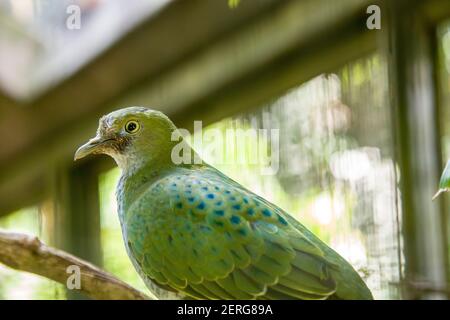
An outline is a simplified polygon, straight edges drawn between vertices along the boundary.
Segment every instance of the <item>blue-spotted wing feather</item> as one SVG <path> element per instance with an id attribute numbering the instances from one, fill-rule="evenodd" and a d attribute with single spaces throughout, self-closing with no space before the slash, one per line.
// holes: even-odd
<path id="1" fill-rule="evenodd" d="M 279 208 L 251 192 L 213 168 L 206 166 L 193 169 L 178 169 L 168 173 L 150 184 L 139 196 L 127 210 L 125 218 L 126 233 L 131 252 L 142 273 L 157 284 L 196 299 L 309 299 L 348 298 L 362 299 L 371 298 L 370 292 L 354 270 L 345 260 L 323 243 L 302 225 Z"/>

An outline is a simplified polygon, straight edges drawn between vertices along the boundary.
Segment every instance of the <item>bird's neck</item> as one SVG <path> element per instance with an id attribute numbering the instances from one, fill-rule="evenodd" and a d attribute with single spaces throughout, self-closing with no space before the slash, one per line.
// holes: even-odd
<path id="1" fill-rule="evenodd" d="M 151 145 L 140 145 L 138 146 L 132 146 L 128 148 L 125 152 L 118 152 L 114 150 L 109 154 L 115 161 L 118 166 L 121 170 L 124 175 L 128 176 L 132 176 L 136 172 L 140 170 L 145 167 L 150 167 L 154 165 L 165 161 L 169 154 L 170 157 L 170 151 L 162 148 L 155 148 L 154 152 L 151 151 Z"/>
<path id="2" fill-rule="evenodd" d="M 146 154 L 133 155 L 129 153 L 127 159 L 115 159 L 122 171 L 117 190 L 117 199 L 119 207 L 119 213 L 121 220 L 124 214 L 137 198 L 155 182 L 176 169 L 186 169 L 202 166 L 197 164 L 183 163 L 177 163 L 177 160 L 172 159 L 170 150 L 165 150 L 159 149 L 159 152 L 154 152 Z M 192 157 L 197 156 L 193 150 L 191 150 Z"/>
<path id="3" fill-rule="evenodd" d="M 129 166 L 122 170 L 122 173 L 118 184 L 116 193 L 117 197 L 117 202 L 119 206 L 119 216 L 121 220 L 124 218 L 124 214 L 137 198 L 154 183 L 177 169 L 192 167 L 188 164 L 174 164 L 169 158 L 164 161 L 152 161 L 136 163 L 132 166 Z"/>
<path id="4" fill-rule="evenodd" d="M 116 193 L 119 217 L 122 223 L 125 219 L 125 214 L 128 210 L 128 209 L 143 192 L 157 180 L 167 172 L 171 171 L 172 165 L 162 164 L 143 163 L 138 166 L 137 165 L 122 171 L 120 179 L 118 183 Z"/>

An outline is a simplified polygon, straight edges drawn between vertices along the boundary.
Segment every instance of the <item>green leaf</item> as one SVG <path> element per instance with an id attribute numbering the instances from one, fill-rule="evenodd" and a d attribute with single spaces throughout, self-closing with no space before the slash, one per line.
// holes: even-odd
<path id="1" fill-rule="evenodd" d="M 439 187 L 442 189 L 450 188 L 450 160 L 449 160 L 442 174 L 440 181 Z"/>
<path id="2" fill-rule="evenodd" d="M 444 192 L 448 192 L 450 189 L 450 159 L 447 163 L 445 168 L 442 174 L 439 185 L 439 189 L 437 193 L 433 196 L 433 200 L 437 198 L 440 194 Z"/>

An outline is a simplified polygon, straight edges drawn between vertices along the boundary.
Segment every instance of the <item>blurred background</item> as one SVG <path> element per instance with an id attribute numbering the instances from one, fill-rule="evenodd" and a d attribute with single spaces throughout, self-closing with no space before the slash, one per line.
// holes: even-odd
<path id="1" fill-rule="evenodd" d="M 116 211 L 115 188 L 120 173 L 108 157 L 96 157 L 74 164 L 72 160 L 76 147 L 94 134 L 100 116 L 123 106 L 142 105 L 163 111 L 180 127 L 192 130 L 195 119 L 203 122 L 203 131 L 193 132 L 193 140 L 200 135 L 205 139 L 199 151 L 206 160 L 242 184 L 288 211 L 350 262 L 361 275 L 378 299 L 448 299 L 450 295 L 449 224 L 450 203 L 448 194 L 432 202 L 443 166 L 450 154 L 450 2 L 446 0 L 371 1 L 361 0 L 188 0 L 121 1 L 117 0 L 0 0 L 0 228 L 37 235 L 48 244 L 68 251 L 100 266 L 138 289 L 147 290 L 126 256 Z M 0 266 L 0 299 L 78 299 L 82 297 L 47 279 Z M 248 135 L 244 141 L 207 139 L 213 133 L 252 129 L 279 129 L 279 170 L 273 175 L 261 175 L 263 163 L 251 161 L 251 155 L 271 152 L 272 138 Z M 368 20 L 379 7 L 382 28 L 369 28 Z M 209 151 L 218 148 L 224 151 L 223 155 Z M 235 154 L 247 155 L 244 160 Z"/>

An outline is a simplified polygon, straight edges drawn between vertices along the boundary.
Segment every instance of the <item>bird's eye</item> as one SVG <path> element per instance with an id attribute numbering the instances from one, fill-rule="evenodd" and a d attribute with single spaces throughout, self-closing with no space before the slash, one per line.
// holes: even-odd
<path id="1" fill-rule="evenodd" d="M 135 133 L 140 130 L 140 126 L 138 122 L 134 120 L 131 120 L 126 123 L 125 128 L 126 132 L 131 133 Z"/>

